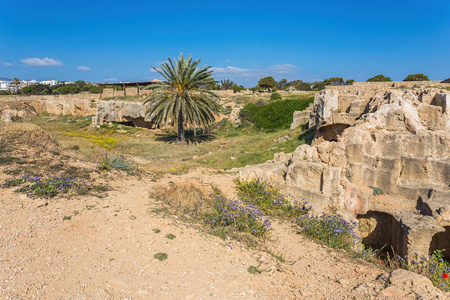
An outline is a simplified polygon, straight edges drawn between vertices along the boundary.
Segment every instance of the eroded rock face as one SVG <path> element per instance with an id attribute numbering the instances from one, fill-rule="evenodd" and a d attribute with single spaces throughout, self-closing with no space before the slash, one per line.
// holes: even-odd
<path id="1" fill-rule="evenodd" d="M 313 205 L 313 210 L 319 213 L 331 208 L 337 209 L 344 215 L 359 219 L 362 225 L 361 233 L 368 243 L 377 246 L 380 240 L 401 255 L 416 253 L 424 255 L 447 244 L 442 237 L 450 235 L 446 230 L 450 224 L 450 141 L 449 110 L 450 92 L 435 88 L 397 89 L 395 83 L 389 83 L 393 86 L 367 84 L 349 88 L 345 87 L 328 88 L 316 96 L 309 123 L 316 128 L 316 137 L 311 146 L 303 144 L 290 155 L 279 155 L 273 160 L 257 166 L 248 166 L 242 169 L 240 176 L 248 178 L 256 174 L 260 177 L 275 180 L 284 191 L 305 199 Z"/>
<path id="2" fill-rule="evenodd" d="M 121 101 L 100 101 L 97 106 L 96 115 L 92 118 L 92 122 L 93 126 L 107 124 L 114 122 L 121 123 L 132 123 L 134 126 L 139 127 L 152 128 L 153 125 L 147 117 L 145 111 L 144 106 L 141 102 Z"/>
<path id="3" fill-rule="evenodd" d="M 52 114 L 58 114 L 80 116 L 85 116 L 94 115 L 96 112 L 95 103 L 89 100 L 85 99 L 49 99 L 45 100 L 33 100 L 28 103 L 35 109 L 36 113 L 40 113 L 44 112 Z"/>

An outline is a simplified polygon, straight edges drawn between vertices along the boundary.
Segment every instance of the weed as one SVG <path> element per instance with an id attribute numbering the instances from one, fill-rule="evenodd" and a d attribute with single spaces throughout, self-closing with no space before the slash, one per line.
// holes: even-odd
<path id="1" fill-rule="evenodd" d="M 153 229 L 153 232 L 155 233 L 159 233 L 162 231 L 159 229 Z"/>
<path id="2" fill-rule="evenodd" d="M 21 173 L 21 170 L 19 169 L 15 169 L 11 170 L 5 170 L 2 172 L 8 175 L 17 175 Z"/>
<path id="3" fill-rule="evenodd" d="M 381 188 L 377 187 L 369 186 L 369 189 L 370 187 L 373 191 L 373 195 L 375 196 L 379 195 L 383 195 L 383 190 Z"/>
<path id="4" fill-rule="evenodd" d="M 258 265 L 257 267 L 252 265 L 253 266 L 251 266 L 246 270 L 251 274 L 259 274 L 263 272 L 263 270 L 260 270 Z"/>
<path id="5" fill-rule="evenodd" d="M 171 240 L 175 239 L 177 237 L 175 235 L 171 234 L 167 234 L 165 237 Z"/>
<path id="6" fill-rule="evenodd" d="M 64 216 L 63 219 L 63 221 L 67 220 L 71 220 L 71 216 Z"/>
<path id="7" fill-rule="evenodd" d="M 285 263 L 286 261 L 282 254 L 281 253 L 277 255 L 274 254 L 273 257 L 277 260 L 282 263 Z"/>
<path id="8" fill-rule="evenodd" d="M 136 220 L 137 217 L 133 215 L 132 215 L 128 218 L 131 220 Z"/>
<path id="9" fill-rule="evenodd" d="M 166 260 L 168 257 L 169 256 L 165 253 L 158 253 L 154 255 L 154 258 L 159 260 L 162 261 Z"/>

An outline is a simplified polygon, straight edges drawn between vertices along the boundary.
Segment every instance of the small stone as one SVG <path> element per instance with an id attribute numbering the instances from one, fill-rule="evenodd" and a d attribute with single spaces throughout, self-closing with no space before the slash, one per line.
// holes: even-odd
<path id="1" fill-rule="evenodd" d="M 36 202 L 36 208 L 39 208 L 44 207 L 48 205 L 48 202 L 46 200 L 43 200 Z"/>

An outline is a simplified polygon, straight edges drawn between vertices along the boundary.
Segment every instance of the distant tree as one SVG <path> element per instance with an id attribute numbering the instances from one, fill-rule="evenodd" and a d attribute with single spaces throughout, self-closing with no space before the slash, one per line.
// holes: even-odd
<path id="1" fill-rule="evenodd" d="M 390 82 L 392 81 L 390 77 L 387 77 L 381 74 L 377 75 L 373 77 L 368 79 L 366 82 Z"/>
<path id="2" fill-rule="evenodd" d="M 312 84 L 308 82 L 304 82 L 301 80 L 296 80 L 288 83 L 289 86 L 293 86 L 296 90 L 303 91 L 307 91 L 311 90 L 311 88 Z"/>
<path id="3" fill-rule="evenodd" d="M 193 61 L 190 54 L 187 58 L 181 53 L 178 59 L 172 60 L 168 57 L 168 63 L 161 64 L 159 68 L 152 68 L 157 72 L 164 77 L 165 81 L 159 82 L 155 84 L 155 88 L 151 94 L 144 100 L 144 103 L 149 120 L 157 124 L 165 126 L 169 124 L 176 126 L 178 135 L 177 143 L 182 144 L 186 144 L 185 135 L 185 127 L 189 125 L 206 128 L 215 121 L 215 114 L 217 116 L 221 107 L 216 101 L 217 95 L 212 92 L 200 87 L 209 82 L 212 71 L 209 67 L 205 66 L 199 67 L 200 59 Z"/>
<path id="4" fill-rule="evenodd" d="M 233 84 L 233 86 L 231 86 L 231 89 L 236 93 L 241 91 L 245 89 L 245 87 L 241 85 L 238 86 L 237 84 Z"/>
<path id="5" fill-rule="evenodd" d="M 333 78 L 326 79 L 323 81 L 325 85 L 330 85 L 334 86 L 345 85 L 345 83 L 342 77 L 331 77 Z"/>
<path id="6" fill-rule="evenodd" d="M 221 80 L 220 83 L 222 89 L 225 90 L 231 89 L 232 86 L 236 84 L 231 80 L 229 79 L 223 79 L 225 80 Z"/>
<path id="7" fill-rule="evenodd" d="M 32 95 L 36 94 L 36 88 L 33 84 L 32 86 L 25 87 L 20 90 L 19 93 L 25 95 Z"/>
<path id="8" fill-rule="evenodd" d="M 324 89 L 326 84 L 324 83 L 326 82 L 320 81 L 316 82 L 314 82 L 312 88 L 313 90 L 318 91 L 322 90 Z"/>
<path id="9" fill-rule="evenodd" d="M 85 82 L 81 80 L 78 80 L 74 82 L 74 85 L 80 87 L 78 88 L 83 88 L 86 84 Z"/>
<path id="10" fill-rule="evenodd" d="M 15 86 L 19 85 L 20 84 L 20 80 L 18 78 L 14 78 L 12 82 Z"/>
<path id="11" fill-rule="evenodd" d="M 403 81 L 429 81 L 429 77 L 423 74 L 419 73 L 420 74 L 411 74 L 406 77 Z"/>
<path id="12" fill-rule="evenodd" d="M 282 90 L 286 87 L 288 83 L 287 80 L 288 79 L 283 79 L 279 81 L 276 86 L 278 88 L 276 89 Z"/>
<path id="13" fill-rule="evenodd" d="M 442 83 L 450 83 L 450 78 L 447 79 L 442 81 L 440 82 Z"/>
<path id="14" fill-rule="evenodd" d="M 354 85 L 352 84 L 356 81 L 353 79 L 348 79 L 347 81 L 346 79 L 345 85 Z"/>
<path id="15" fill-rule="evenodd" d="M 262 88 L 270 90 L 268 91 L 270 92 L 275 86 L 276 88 L 276 84 L 277 84 L 273 77 L 269 76 L 267 77 L 261 78 L 258 83 L 258 86 Z"/>

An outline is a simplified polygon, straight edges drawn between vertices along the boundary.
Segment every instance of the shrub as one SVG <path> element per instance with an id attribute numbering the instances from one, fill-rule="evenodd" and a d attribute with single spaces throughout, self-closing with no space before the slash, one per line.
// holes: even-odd
<path id="1" fill-rule="evenodd" d="M 353 79 L 348 79 L 345 83 L 345 85 L 354 85 L 352 84 L 356 81 Z"/>
<path id="2" fill-rule="evenodd" d="M 256 128 L 272 129 L 288 129 L 293 120 L 293 113 L 296 111 L 301 111 L 305 109 L 315 100 L 312 96 L 311 98 L 307 98 L 287 100 L 278 101 L 259 106 L 256 104 L 249 103 L 244 106 L 240 113 L 241 120 L 253 123 Z"/>
<path id="3" fill-rule="evenodd" d="M 103 171 L 109 171 L 113 169 L 120 170 L 125 172 L 129 174 L 135 174 L 137 171 L 137 169 L 134 162 L 131 158 L 127 158 L 123 155 L 105 154 L 103 158 L 97 167 L 98 170 Z"/>
<path id="4" fill-rule="evenodd" d="M 334 248 L 349 249 L 358 242 L 360 238 L 353 232 L 357 223 L 351 223 L 343 219 L 342 215 L 334 214 L 327 214 L 325 213 L 319 216 L 312 214 L 299 217 L 296 222 L 301 228 L 303 233 L 304 233 L 312 238 L 323 242 L 329 246 Z"/>
<path id="5" fill-rule="evenodd" d="M 277 100 L 281 100 L 282 98 L 280 94 L 278 93 L 272 93 L 271 96 L 271 98 L 270 98 L 272 101 Z"/>
<path id="6" fill-rule="evenodd" d="M 406 77 L 403 81 L 429 81 L 428 75 L 427 77 L 426 75 L 419 73 L 421 74 L 411 74 Z"/>
<path id="7" fill-rule="evenodd" d="M 325 85 L 329 85 L 336 86 L 345 85 L 345 83 L 342 77 L 334 77 L 326 79 L 323 81 Z"/>
<path id="8" fill-rule="evenodd" d="M 393 81 L 389 78 L 391 77 L 387 77 L 381 74 L 380 74 L 378 75 L 377 75 L 373 77 L 368 79 L 366 82 L 390 82 Z"/>

